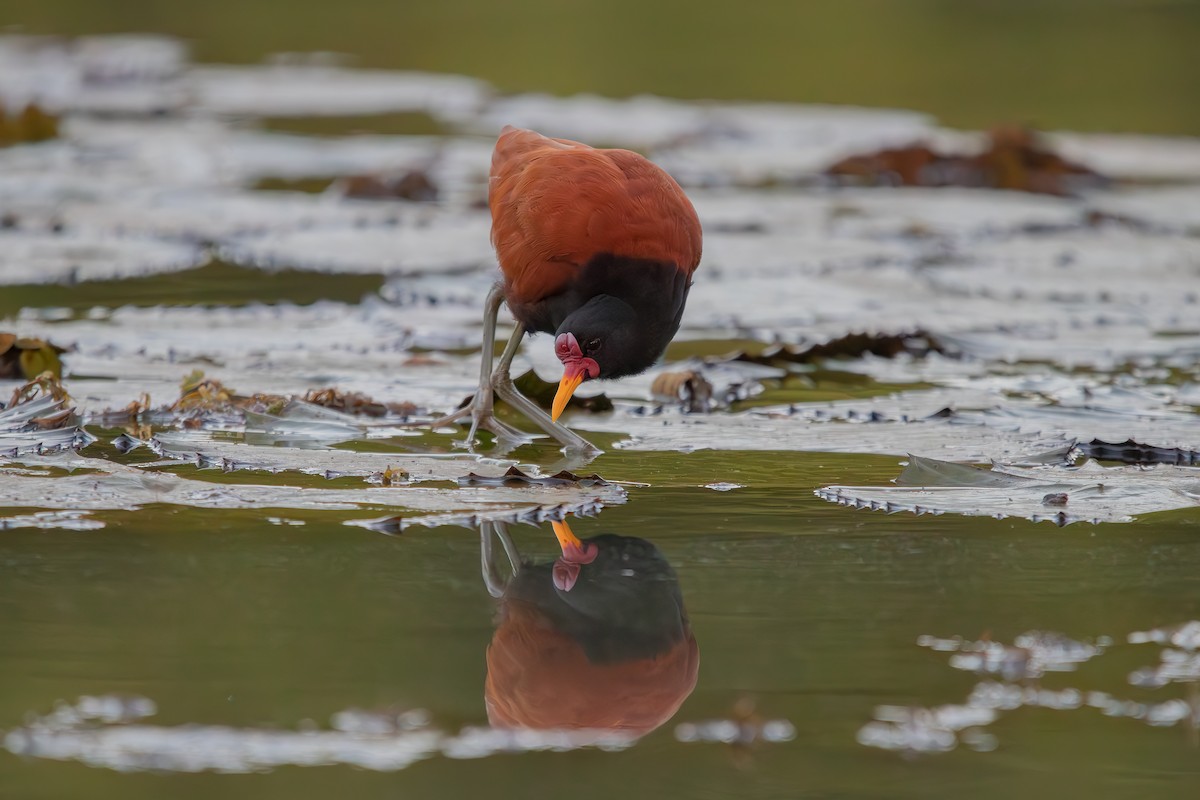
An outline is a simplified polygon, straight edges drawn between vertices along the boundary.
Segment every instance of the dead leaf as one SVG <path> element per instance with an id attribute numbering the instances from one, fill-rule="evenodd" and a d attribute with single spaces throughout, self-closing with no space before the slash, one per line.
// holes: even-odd
<path id="1" fill-rule="evenodd" d="M 10 114 L 0 102 L 0 147 L 43 141 L 56 138 L 58 134 L 58 118 L 48 113 L 36 104 L 29 104 L 19 111 Z"/>
<path id="2" fill-rule="evenodd" d="M 66 349 L 41 339 L 33 338 L 19 338 L 14 334 L 0 332 L 0 379 L 22 378 L 31 380 L 45 372 L 50 372 L 61 380 L 62 364 L 59 355 L 66 352 Z"/>
<path id="3" fill-rule="evenodd" d="M 989 133 L 989 145 L 981 152 L 975 155 L 937 152 L 922 142 L 844 158 L 827 168 L 826 174 L 871 185 L 943 187 L 950 186 L 994 188 L 1064 196 L 1076 193 L 1079 189 L 1105 185 L 1108 179 L 1085 166 L 1069 161 L 1041 144 L 1032 130 L 1018 126 L 998 126 Z"/>
<path id="4" fill-rule="evenodd" d="M 398 175 L 353 175 L 334 183 L 334 190 L 349 198 L 373 200 L 389 200 L 400 199 L 424 202 L 437 201 L 439 194 L 438 187 L 425 170 L 413 169 Z"/>
<path id="5" fill-rule="evenodd" d="M 381 402 L 359 392 L 344 392 L 335 388 L 308 391 L 303 398 L 305 402 L 348 413 L 376 417 L 382 417 L 390 414 L 402 417 L 408 417 L 418 413 L 419 409 L 415 404 L 404 402 Z"/>
<path id="6" fill-rule="evenodd" d="M 870 333 L 851 333 L 825 342 L 804 347 L 789 345 L 776 345 L 765 348 L 761 353 L 754 355 L 743 352 L 733 354 L 729 359 L 762 364 L 785 363 L 808 363 L 829 359 L 854 359 L 869 355 L 884 358 L 893 358 L 904 353 L 923 358 L 931 352 L 946 355 L 947 351 L 932 334 L 922 329 L 898 334 Z"/>

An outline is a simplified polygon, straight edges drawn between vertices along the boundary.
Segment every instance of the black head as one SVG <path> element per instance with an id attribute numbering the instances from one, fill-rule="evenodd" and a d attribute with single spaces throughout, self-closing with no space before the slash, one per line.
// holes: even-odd
<path id="1" fill-rule="evenodd" d="M 583 381 L 598 378 L 613 379 L 641 373 L 653 365 L 661 355 L 674 330 L 664 338 L 656 333 L 650 320 L 641 319 L 633 307 L 621 299 L 606 294 L 596 297 L 566 317 L 556 332 L 555 353 L 564 366 L 564 372 L 554 404 L 552 416 L 556 421 L 570 397 Z"/>

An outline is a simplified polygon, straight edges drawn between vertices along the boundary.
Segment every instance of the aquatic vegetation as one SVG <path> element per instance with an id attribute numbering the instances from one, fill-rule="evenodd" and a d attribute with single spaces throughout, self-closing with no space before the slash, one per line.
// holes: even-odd
<path id="1" fill-rule="evenodd" d="M 844 180 L 887 186 L 956 186 L 983 187 L 1057 195 L 1075 194 L 1084 189 L 1104 185 L 1108 180 L 1093 170 L 1064 158 L 1051 150 L 1029 129 L 1018 127 L 998 127 L 989 131 L 987 146 L 977 153 L 969 155 L 940 152 L 923 143 L 884 149 L 876 152 L 849 156 L 829 166 L 826 173 Z"/>
<path id="2" fill-rule="evenodd" d="M 910 455 L 907 465 L 895 481 L 896 487 L 827 486 L 814 491 L 819 497 L 838 504 L 892 513 L 902 511 L 918 514 L 956 513 L 971 516 L 1022 517 L 1035 521 L 1049 521 L 1061 526 L 1077 522 L 1129 522 L 1142 513 L 1200 506 L 1200 469 L 1162 465 L 1151 467 L 1105 467 L 1092 460 L 1070 467 L 1049 465 L 1022 467 L 994 463 L 990 470 Z"/>
<path id="3" fill-rule="evenodd" d="M 1195 623 L 1142 631 L 1117 644 L 1095 634 L 1193 617 L 1200 360 L 1199 238 L 1200 146 L 1195 139 L 1048 133 L 1044 148 L 1113 182 L 1080 191 L 1063 163 L 1046 183 L 1029 162 L 1014 174 L 1054 195 L 957 187 L 840 187 L 823 170 L 843 157 L 927 140 L 939 151 L 966 152 L 983 141 L 916 112 L 778 104 L 503 94 L 472 78 L 356 69 L 324 56 L 288 56 L 260 66 L 196 66 L 178 41 L 154 37 L 54 39 L 0 36 L 0 97 L 10 110 L 34 98 L 60 121 L 55 139 L 0 149 L 0 320 L 0 526 L 5 540 L 5 626 L 6 752 L 128 770 L 257 772 L 305 763 L 394 771 L 421 760 L 634 746 L 611 731 L 506 731 L 462 725 L 485 718 L 481 666 L 503 580 L 477 576 L 473 529 L 512 530 L 504 554 L 536 536 L 530 525 L 578 516 L 581 537 L 623 524 L 671 554 L 706 661 L 677 716 L 625 759 L 684 766 L 711 794 L 730 754 L 745 794 L 853 794 L 837 781 L 880 774 L 893 794 L 911 778 L 912 765 L 860 750 L 857 741 L 910 755 L 1071 738 L 1142 781 L 1192 778 L 1193 751 L 1171 734 L 1197 724 Z M 484 200 L 493 137 L 508 122 L 643 152 L 684 185 L 705 230 L 705 255 L 676 341 L 645 374 L 581 387 L 565 414 L 608 452 L 593 460 L 565 457 L 542 437 L 456 448 L 460 430 L 419 426 L 460 406 L 479 376 L 479 310 L 497 276 Z M 525 346 L 514 363 L 520 390 L 549 408 L 561 367 L 548 346 Z M 568 754 L 560 794 L 582 773 L 628 782 L 602 755 Z M 99 695 L 21 719 L 22 711 L 103 687 L 107 674 L 162 705 L 139 697 Z M 1046 757 L 990 760 L 1011 784 L 1044 772 Z M 922 630 L 983 630 L 982 621 L 1018 637 L 920 638 L 920 651 L 904 644 Z M 358 134 L 364 116 L 418 115 L 421 127 Z M 557 592 L 582 586 L 586 564 L 542 570 Z M 812 784 L 773 783 L 780 762 Z M 1025 520 L 1105 523 L 1054 531 Z M 917 513 L 866 515 L 834 504 Z M 761 698 L 761 712 L 731 700 L 744 693 Z M 34 658 L 57 666 L 28 682 Z"/>

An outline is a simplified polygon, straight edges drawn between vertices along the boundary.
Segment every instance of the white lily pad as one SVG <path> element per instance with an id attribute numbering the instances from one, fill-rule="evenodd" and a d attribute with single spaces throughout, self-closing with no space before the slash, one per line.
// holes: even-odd
<path id="1" fill-rule="evenodd" d="M 464 453 L 452 454 L 426 454 L 359 452 L 347 450 L 268 446 L 251 444 L 194 432 L 162 432 L 150 444 L 161 457 L 196 463 L 200 467 L 228 471 L 248 470 L 274 472 L 293 472 L 331 477 L 354 476 L 368 477 L 391 470 L 397 473 L 397 483 L 409 484 L 430 481 L 454 481 L 475 470 L 499 474 L 518 462 Z"/>
<path id="2" fill-rule="evenodd" d="M 208 254 L 194 245 L 150 239 L 116 237 L 66 233 L 58 234 L 0 230 L 0 284 L 28 284 L 69 283 L 134 277 L 180 271 L 198 266 L 208 261 Z"/>
<path id="3" fill-rule="evenodd" d="M 178 39 L 144 34 L 126 34 L 110 36 L 89 36 L 73 40 L 46 36 L 0 35 L 0 102 L 10 107 L 21 107 L 29 103 L 36 103 L 55 112 L 78 111 L 98 113 L 150 114 L 179 108 L 185 100 L 184 89 L 172 80 L 183 70 L 187 48 Z"/>
<path id="4" fill-rule="evenodd" d="M 65 425 L 47 429 L 36 424 L 36 420 L 55 416 L 69 410 L 71 406 L 68 401 L 56 399 L 48 394 L 44 394 L 0 410 L 0 461 L 31 453 L 44 453 L 70 449 L 81 443 L 81 430 L 75 425 Z"/>
<path id="5" fill-rule="evenodd" d="M 406 212 L 396 204 L 355 202 L 295 192 L 261 192 L 201 189 L 142 193 L 102 202 L 68 202 L 59 204 L 53 218 L 71 230 L 91 235 L 139 235 L 207 242 L 238 236 L 251 236 L 299 229 L 397 224 L 403 219 L 415 225 L 420 216 Z"/>
<path id="6" fill-rule="evenodd" d="M 814 421 L 802 412 L 793 414 L 784 409 L 759 409 L 749 412 L 689 416 L 669 407 L 649 414 L 629 413 L 630 406 L 619 406 L 617 413 L 569 420 L 580 431 L 603 431 L 629 434 L 613 446 L 631 450 L 762 450 L 889 454 L 902 455 L 911 451 L 935 452 L 944 458 L 970 461 L 994 459 L 1017 460 L 1066 446 L 1072 442 L 1063 436 L 1010 433 L 973 425 L 956 425 L 952 421 L 936 419 L 912 421 L 869 421 L 869 412 L 859 421 Z"/>
<path id="7" fill-rule="evenodd" d="M 214 509 L 286 509 L 324 511 L 350 511 L 389 508 L 403 520 L 402 526 L 421 525 L 471 524 L 476 519 L 531 521 L 547 516 L 557 518 L 568 513 L 592 514 L 602 506 L 626 502 L 626 490 L 611 484 L 582 486 L 529 484 L 521 486 L 470 486 L 448 489 L 417 487 L 373 487 L 358 489 L 324 489 L 303 487 L 213 483 L 162 472 L 155 472 L 97 459 L 75 458 L 72 463 L 95 471 L 88 474 L 49 478 L 9 474 L 0 484 L 0 506 L 74 511 L 135 509 L 152 503 Z"/>
<path id="8" fill-rule="evenodd" d="M 332 715 L 332 729 L 290 730 L 187 724 L 176 726 L 157 725 L 144 721 L 158 712 L 157 705 L 146 697 L 82 696 L 73 704 L 60 704 L 51 714 L 31 715 L 26 724 L 7 732 L 2 741 L 7 751 L 25 758 L 71 761 L 127 772 L 136 771 L 193 773 L 210 771 L 225 774 L 258 773 L 286 766 L 344 765 L 380 772 L 395 772 L 420 761 L 439 756 L 460 760 L 523 752 L 560 751 L 597 747 L 608 751 L 624 749 L 635 741 L 626 734 L 600 730 L 505 730 L 465 726 L 455 734 L 429 726 L 429 713 L 417 708 L 399 715 L 370 713 L 351 708 Z"/>
<path id="9" fill-rule="evenodd" d="M 1016 517 L 1065 525 L 1076 522 L 1131 522 L 1139 515 L 1200 505 L 1200 468 L 1166 466 L 1144 467 L 1104 467 L 1090 460 L 1078 467 L 1067 468 L 1050 466 L 1027 468 L 996 465 L 990 470 L 912 455 L 907 466 L 893 487 L 829 486 L 815 490 L 818 497 L 839 504 L 876 510 L 939 514 L 954 513 L 967 516 Z"/>
<path id="10" fill-rule="evenodd" d="M 260 66 L 196 66 L 187 71 L 186 84 L 198 109 L 213 113 L 250 116 L 299 117 L 377 114 L 393 112 L 422 111 L 437 116 L 459 116 L 477 112 L 488 96 L 489 90 L 485 82 L 462 76 L 430 73 L 351 69 L 333 66 L 293 64 L 276 64 Z"/>
<path id="11" fill-rule="evenodd" d="M 1093 134 L 1058 132 L 1048 136 L 1051 145 L 1067 159 L 1081 161 L 1099 172 L 1117 178 L 1170 180 L 1174 181 L 1200 179 L 1200 138 L 1155 136 L 1132 134 Z"/>
<path id="12" fill-rule="evenodd" d="M 226 240 L 219 249 L 220 256 L 227 261 L 267 268 L 289 268 L 333 272 L 403 275 L 467 272 L 490 268 L 495 262 L 489 239 L 490 221 L 484 214 L 449 220 L 426 227 L 391 226 L 370 228 L 347 227 L 286 231 L 255 237 L 240 237 Z"/>

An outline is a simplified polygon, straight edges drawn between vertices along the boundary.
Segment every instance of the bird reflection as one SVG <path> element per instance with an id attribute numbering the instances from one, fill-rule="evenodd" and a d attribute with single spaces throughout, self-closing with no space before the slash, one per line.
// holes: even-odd
<path id="1" fill-rule="evenodd" d="M 495 632 L 487 652 L 486 704 L 489 721 L 494 727 L 516 729 L 584 729 L 638 738 L 667 722 L 695 687 L 700 657 L 674 571 L 655 545 L 638 537 L 603 534 L 581 542 L 565 522 L 553 522 L 561 553 L 553 563 L 523 563 L 503 523 L 484 523 L 481 531 L 483 575 L 490 592 L 500 600 Z M 500 581 L 493 555 L 493 534 L 501 541 L 512 573 L 508 581 Z"/>

